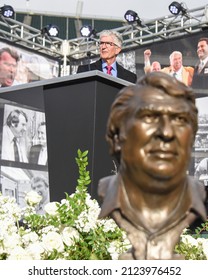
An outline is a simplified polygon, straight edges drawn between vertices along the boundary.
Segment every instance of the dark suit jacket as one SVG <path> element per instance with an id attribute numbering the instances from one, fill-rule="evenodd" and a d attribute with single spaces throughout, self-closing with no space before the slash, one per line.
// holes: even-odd
<path id="1" fill-rule="evenodd" d="M 198 73 L 199 62 L 195 67 L 195 69 L 194 74 L 199 75 L 206 75 L 207 77 L 208 73 L 208 62 L 207 62 L 202 69 L 200 73 Z"/>
<path id="2" fill-rule="evenodd" d="M 29 163 L 36 164 L 38 164 L 39 155 L 42 148 L 42 145 L 38 144 L 39 145 L 35 145 L 31 147 L 29 155 Z"/>
<path id="3" fill-rule="evenodd" d="M 131 72 L 123 67 L 119 64 L 116 61 L 117 69 L 117 77 L 121 79 L 125 80 L 132 83 L 136 83 L 137 79 L 137 75 L 135 73 Z M 86 65 L 79 65 L 77 72 L 78 73 L 90 71 L 97 70 L 102 71 L 102 61 L 101 59 L 93 63 Z"/>
<path id="4" fill-rule="evenodd" d="M 207 89 L 208 85 L 208 79 L 207 81 L 208 73 L 208 62 L 207 62 L 202 69 L 200 73 L 198 73 L 198 72 L 199 63 L 195 66 L 193 79 L 192 84 L 191 86 L 196 89 Z"/>

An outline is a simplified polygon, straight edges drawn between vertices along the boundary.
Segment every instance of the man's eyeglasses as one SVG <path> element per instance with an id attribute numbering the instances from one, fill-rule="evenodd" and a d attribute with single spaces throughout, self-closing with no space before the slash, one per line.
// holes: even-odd
<path id="1" fill-rule="evenodd" d="M 114 43 L 112 42 L 106 42 L 100 41 L 99 44 L 99 46 L 103 46 L 105 43 L 106 47 L 114 46 L 118 46 Z"/>

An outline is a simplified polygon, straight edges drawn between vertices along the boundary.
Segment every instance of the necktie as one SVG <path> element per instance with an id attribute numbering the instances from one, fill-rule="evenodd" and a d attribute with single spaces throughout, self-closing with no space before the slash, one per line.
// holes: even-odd
<path id="1" fill-rule="evenodd" d="M 177 73 L 175 71 L 173 74 L 173 77 L 177 78 L 175 77 L 177 77 Z"/>
<path id="2" fill-rule="evenodd" d="M 112 75 L 111 71 L 113 68 L 113 67 L 108 65 L 107 67 L 106 65 L 107 70 L 107 74 Z"/>
<path id="3" fill-rule="evenodd" d="M 17 139 L 15 136 L 13 139 L 14 151 L 14 155 L 15 161 L 20 161 L 20 159 L 17 143 Z"/>
<path id="4" fill-rule="evenodd" d="M 202 60 L 198 67 L 198 72 L 199 74 L 202 70 L 204 66 L 204 62 Z"/>

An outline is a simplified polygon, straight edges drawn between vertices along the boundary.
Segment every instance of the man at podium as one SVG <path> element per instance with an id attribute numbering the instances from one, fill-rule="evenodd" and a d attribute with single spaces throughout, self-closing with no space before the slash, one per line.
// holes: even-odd
<path id="1" fill-rule="evenodd" d="M 123 38 L 122 40 L 122 35 L 116 31 L 112 30 L 105 30 L 100 33 L 99 49 L 100 51 L 100 59 L 93 63 L 86 65 L 79 65 L 78 68 L 77 73 L 85 72 L 87 71 L 98 70 L 110 75 L 114 76 L 132 83 L 136 83 L 137 79 L 137 75 L 121 66 L 116 60 L 117 55 L 120 53 L 122 46 Z"/>

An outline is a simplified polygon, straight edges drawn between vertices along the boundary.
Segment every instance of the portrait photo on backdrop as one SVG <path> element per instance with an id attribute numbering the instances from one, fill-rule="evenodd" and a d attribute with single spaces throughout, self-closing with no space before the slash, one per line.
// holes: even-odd
<path id="1" fill-rule="evenodd" d="M 48 57 L 43 55 L 39 53 L 35 53 L 32 51 L 27 50 L 18 46 L 3 42 L 0 41 L 0 87 L 7 87 L 24 84 L 36 81 L 51 79 L 59 76 L 59 62 L 52 57 Z"/>
<path id="2" fill-rule="evenodd" d="M 40 202 L 36 205 L 36 210 L 38 214 L 44 214 L 44 207 L 50 200 L 50 190 L 49 185 L 48 172 L 39 170 L 12 167 L 8 166 L 0 166 L 0 173 L 1 174 L 0 181 L 0 191 L 3 196 L 9 196 L 15 198 L 19 206 L 22 208 L 27 206 L 26 201 L 26 196 L 30 191 L 34 191 L 40 196 Z"/>
<path id="3" fill-rule="evenodd" d="M 2 132 L 1 147 L 1 159 L 15 162 L 39 164 L 46 165 L 47 163 L 47 147 L 46 134 L 45 113 L 35 110 L 29 109 L 25 107 L 16 105 L 5 104 L 3 111 L 3 122 L 0 126 L 0 132 L 2 128 Z"/>

